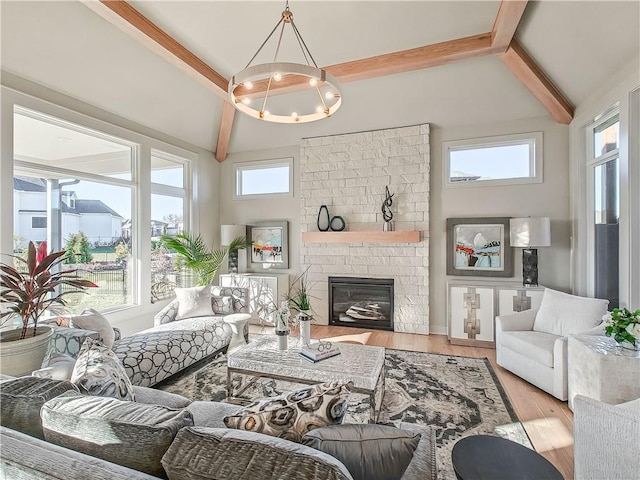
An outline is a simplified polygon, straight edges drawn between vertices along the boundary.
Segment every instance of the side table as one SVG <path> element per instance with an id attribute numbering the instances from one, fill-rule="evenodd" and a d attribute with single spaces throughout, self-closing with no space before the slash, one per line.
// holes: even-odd
<path id="1" fill-rule="evenodd" d="M 471 435 L 460 439 L 452 448 L 452 462 L 455 473 L 458 480 L 542 480 L 563 480 L 563 476 L 549 461 L 536 452 L 515 442 L 500 437 L 487 435 Z"/>
<path id="2" fill-rule="evenodd" d="M 223 320 L 224 322 L 229 324 L 232 331 L 232 335 L 227 352 L 229 354 L 247 344 L 244 334 L 244 331 L 248 322 L 251 318 L 251 314 L 239 313 L 235 314 L 226 315 Z"/>
<path id="3" fill-rule="evenodd" d="M 623 403 L 640 397 L 640 351 L 630 350 L 620 346 L 611 338 L 603 335 L 571 335 L 568 339 L 568 397 L 569 407 L 573 412 L 573 399 L 577 393 L 613 405 Z"/>

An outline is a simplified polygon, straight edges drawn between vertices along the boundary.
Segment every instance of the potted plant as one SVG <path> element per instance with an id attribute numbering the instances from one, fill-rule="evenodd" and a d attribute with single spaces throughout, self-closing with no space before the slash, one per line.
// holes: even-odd
<path id="1" fill-rule="evenodd" d="M 48 343 L 53 331 L 49 326 L 38 326 L 38 321 L 45 312 L 54 313 L 57 309 L 66 305 L 64 297 L 68 292 L 60 292 L 58 287 L 66 285 L 82 290 L 89 287 L 98 287 L 89 280 L 75 278 L 76 269 L 55 271 L 65 258 L 66 250 L 47 254 L 47 242 L 42 242 L 37 250 L 32 241 L 28 245 L 27 259 L 12 255 L 10 256 L 25 266 L 17 269 L 15 264 L 0 263 L 0 298 L 3 303 L 3 311 L 0 316 L 4 323 L 18 316 L 22 324 L 18 329 L 4 331 L 0 336 L 0 371 L 7 375 L 20 375 L 40 368 Z"/>
<path id="2" fill-rule="evenodd" d="M 237 250 L 244 249 L 247 245 L 246 237 L 243 236 L 235 238 L 227 248 L 223 248 L 216 250 L 211 250 L 207 245 L 201 235 L 195 235 L 191 233 L 185 232 L 174 236 L 162 235 L 161 242 L 166 248 L 174 250 L 178 255 L 178 261 L 180 266 L 184 266 L 192 270 L 196 278 L 197 285 L 201 286 L 212 285 L 218 270 L 223 263 L 229 252 Z"/>
<path id="3" fill-rule="evenodd" d="M 640 350 L 640 309 L 634 312 L 624 308 L 614 308 L 611 312 L 604 315 L 603 319 L 605 322 L 605 336 L 612 336 L 617 343 L 624 347 L 636 350 Z"/>
<path id="4" fill-rule="evenodd" d="M 288 293 L 287 298 L 290 308 L 299 312 L 296 318 L 300 326 L 300 335 L 302 339 L 303 345 L 308 345 L 310 341 L 310 323 L 313 318 L 312 314 L 310 289 L 307 277 L 308 268 L 296 277 L 292 283 Z"/>

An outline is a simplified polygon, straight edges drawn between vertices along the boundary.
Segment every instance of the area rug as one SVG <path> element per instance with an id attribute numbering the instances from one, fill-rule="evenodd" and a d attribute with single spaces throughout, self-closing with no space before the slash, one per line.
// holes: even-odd
<path id="1" fill-rule="evenodd" d="M 513 439 L 530 447 L 527 437 L 489 361 L 484 359 L 386 349 L 386 376 L 385 393 L 378 422 L 383 423 L 409 422 L 434 426 L 436 430 L 438 478 L 446 480 L 455 478 L 451 464 L 451 450 L 455 442 L 463 436 L 475 434 L 495 434 Z M 202 362 L 162 383 L 158 388 L 197 400 L 223 401 L 226 396 L 226 356 L 222 356 Z M 262 379 L 251 386 L 244 394 L 250 399 L 272 396 L 300 387 L 292 383 L 267 379 Z M 363 395 L 353 394 L 345 422 L 350 423 L 365 423 L 369 417 L 369 399 Z M 233 378 L 234 386 L 246 382 L 249 378 L 238 375 Z"/>

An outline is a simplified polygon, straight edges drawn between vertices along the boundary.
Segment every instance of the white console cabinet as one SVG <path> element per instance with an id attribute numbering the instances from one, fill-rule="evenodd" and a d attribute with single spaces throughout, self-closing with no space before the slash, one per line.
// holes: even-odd
<path id="1" fill-rule="evenodd" d="M 219 280 L 220 286 L 237 286 L 249 289 L 249 311 L 252 315 L 251 323 L 275 323 L 274 311 L 279 305 L 280 300 L 284 298 L 289 288 L 289 274 L 275 274 L 271 275 L 244 273 L 242 274 L 223 274 L 219 275 Z"/>
<path id="2" fill-rule="evenodd" d="M 455 280 L 447 280 L 447 320 L 449 341 L 453 344 L 474 346 L 495 347 L 495 316 L 503 315 L 539 307 L 545 287 L 526 287 L 512 282 Z"/>

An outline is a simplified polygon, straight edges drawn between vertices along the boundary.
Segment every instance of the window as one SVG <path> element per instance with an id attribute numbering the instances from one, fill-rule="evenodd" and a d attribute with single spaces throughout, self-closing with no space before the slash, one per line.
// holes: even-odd
<path id="1" fill-rule="evenodd" d="M 443 142 L 445 187 L 457 187 L 503 185 L 534 183 L 542 183 L 542 132 Z"/>
<path id="2" fill-rule="evenodd" d="M 134 209 L 135 185 L 132 180 L 136 146 L 123 140 L 20 107 L 14 109 L 14 246 L 16 253 L 22 253 L 30 241 L 37 243 L 47 241 L 49 251 L 67 250 L 76 252 L 75 258 L 68 260 L 81 278 L 89 279 L 99 286 L 95 289 L 87 289 L 85 294 L 70 293 L 66 298 L 68 311 L 78 313 L 88 306 L 103 311 L 135 303 L 133 268 L 135 264 L 132 237 L 123 235 L 123 226 L 126 219 L 131 219 Z M 39 216 L 32 212 L 42 212 Z"/>
<path id="3" fill-rule="evenodd" d="M 251 198 L 267 196 L 278 197 L 293 197 L 293 158 L 285 158 L 287 159 L 268 160 L 256 162 L 244 163 L 239 163 L 234 165 L 236 180 L 236 188 L 234 198 Z"/>
<path id="4" fill-rule="evenodd" d="M 47 217 L 32 217 L 31 220 L 31 227 L 35 229 L 38 228 L 47 228 Z"/>
<path id="5" fill-rule="evenodd" d="M 592 159 L 587 162 L 589 174 L 591 206 L 589 213 L 591 228 L 589 239 L 593 254 L 593 261 L 592 265 L 593 293 L 595 297 L 610 300 L 609 308 L 618 307 L 620 302 L 619 293 L 620 213 L 619 138 L 619 117 L 618 108 L 603 115 L 587 128 L 589 150 L 587 158 Z"/>

